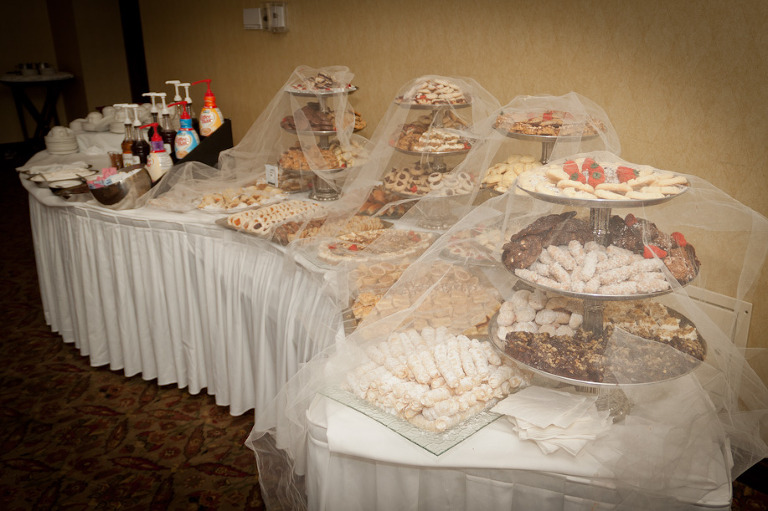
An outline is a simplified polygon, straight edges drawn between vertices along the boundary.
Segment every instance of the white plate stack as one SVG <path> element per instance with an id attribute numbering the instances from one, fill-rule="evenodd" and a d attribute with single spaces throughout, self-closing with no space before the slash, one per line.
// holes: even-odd
<path id="1" fill-rule="evenodd" d="M 64 155 L 78 152 L 78 145 L 76 137 L 74 133 L 71 129 L 61 126 L 54 126 L 45 138 L 46 148 L 49 153 L 55 155 Z"/>

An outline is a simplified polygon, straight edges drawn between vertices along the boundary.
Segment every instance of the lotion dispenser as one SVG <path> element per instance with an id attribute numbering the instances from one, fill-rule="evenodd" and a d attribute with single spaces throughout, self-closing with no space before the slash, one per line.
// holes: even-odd
<path id="1" fill-rule="evenodd" d="M 121 150 L 123 158 L 123 163 L 124 167 L 128 167 L 139 162 L 134 160 L 133 151 L 133 146 L 135 139 L 133 132 L 133 126 L 129 108 L 131 107 L 127 104 L 115 104 L 114 108 L 121 108 L 124 115 L 124 138 L 121 144 Z"/>
<path id="2" fill-rule="evenodd" d="M 134 117 L 133 125 L 134 129 L 134 142 L 132 147 L 132 151 L 134 158 L 134 164 L 146 164 L 150 151 L 149 144 L 145 139 L 142 133 L 138 110 L 139 105 L 135 104 L 130 104 L 129 107 L 133 109 Z"/>
<path id="3" fill-rule="evenodd" d="M 166 153 L 175 161 L 174 141 L 176 134 L 176 130 L 173 128 L 169 109 L 166 104 L 166 93 L 158 93 L 159 97 L 161 98 L 162 106 L 160 114 L 160 131 Z"/>
<path id="4" fill-rule="evenodd" d="M 185 91 L 185 95 L 184 102 L 186 102 L 185 108 L 191 120 L 194 129 L 199 132 L 199 122 L 195 111 L 193 106 L 193 102 L 189 94 L 190 83 L 180 83 L 180 86 L 184 87 Z"/>
<path id="5" fill-rule="evenodd" d="M 192 125 L 192 121 L 187 112 L 187 108 L 186 101 L 182 101 L 178 103 L 183 105 L 182 113 L 180 119 L 180 128 L 175 137 L 175 152 L 177 160 L 181 160 L 197 147 L 200 142 L 199 137 Z M 175 106 L 177 103 L 174 103 L 168 106 Z"/>
<path id="6" fill-rule="evenodd" d="M 173 99 L 174 103 L 179 103 L 177 107 L 177 114 L 173 122 L 174 129 L 179 129 L 179 123 L 178 119 L 180 119 L 182 106 L 180 103 L 183 100 L 179 92 L 179 88 L 181 83 L 179 80 L 169 80 L 164 83 L 169 84 L 174 86 L 175 93 Z"/>
<path id="7" fill-rule="evenodd" d="M 208 86 L 204 98 L 204 105 L 201 111 L 199 119 L 200 133 L 201 137 L 207 137 L 222 125 L 224 121 L 221 110 L 217 107 L 215 95 L 211 90 L 210 85 L 211 79 L 204 79 L 191 83 L 193 85 L 205 82 Z"/>
<path id="8" fill-rule="evenodd" d="M 140 127 L 143 128 L 154 128 L 154 133 L 150 143 L 151 151 L 148 157 L 146 168 L 154 185 L 173 165 L 171 157 L 166 153 L 163 141 L 159 134 L 158 124 L 154 122 Z"/>

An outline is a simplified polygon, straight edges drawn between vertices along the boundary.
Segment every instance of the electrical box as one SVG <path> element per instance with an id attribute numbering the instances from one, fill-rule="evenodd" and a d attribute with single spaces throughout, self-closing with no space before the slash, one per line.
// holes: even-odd
<path id="1" fill-rule="evenodd" d="M 263 9 L 261 8 L 247 8 L 243 10 L 243 18 L 244 28 L 247 30 L 263 30 L 265 29 Z"/>

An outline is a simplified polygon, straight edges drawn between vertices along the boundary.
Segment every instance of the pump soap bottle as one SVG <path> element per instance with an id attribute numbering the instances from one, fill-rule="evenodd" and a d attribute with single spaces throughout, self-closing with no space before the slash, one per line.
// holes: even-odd
<path id="1" fill-rule="evenodd" d="M 174 129 L 179 129 L 179 120 L 181 116 L 182 105 L 178 102 L 182 102 L 182 98 L 179 92 L 179 88 L 181 83 L 179 80 L 169 80 L 164 83 L 174 85 L 175 94 L 173 99 L 174 103 L 178 103 L 177 110 L 177 114 L 173 121 L 173 125 Z"/>
<path id="2" fill-rule="evenodd" d="M 156 99 L 159 93 L 152 92 L 148 92 L 141 95 L 145 97 L 150 97 L 151 103 L 151 109 L 150 111 L 153 123 L 159 123 L 159 112 L 156 103 Z M 150 137 L 154 134 L 154 127 L 148 131 Z"/>
<path id="3" fill-rule="evenodd" d="M 130 108 L 128 104 L 115 104 L 114 107 L 123 109 L 124 116 L 124 127 L 125 133 L 124 138 L 121 144 L 121 150 L 123 158 L 123 162 L 124 168 L 139 163 L 134 159 L 133 152 L 134 137 L 133 130 L 133 126 L 129 109 Z"/>
<path id="4" fill-rule="evenodd" d="M 146 165 L 150 150 L 149 144 L 145 139 L 142 133 L 138 110 L 139 105 L 135 104 L 130 104 L 129 107 L 133 109 L 134 117 L 133 125 L 135 138 L 132 149 L 135 164 L 139 164 Z"/>
<path id="5" fill-rule="evenodd" d="M 146 168 L 151 178 L 153 184 L 157 183 L 173 165 L 171 157 L 166 153 L 162 138 L 160 137 L 157 123 L 151 123 L 140 127 L 143 128 L 154 128 L 154 133 L 151 140 L 151 152 L 149 155 Z"/>
<path id="6" fill-rule="evenodd" d="M 204 105 L 200 113 L 199 121 L 201 137 L 207 137 L 223 125 L 224 119 L 221 110 L 217 107 L 215 95 L 211 90 L 210 85 L 211 79 L 203 79 L 192 83 L 193 85 L 205 82 L 208 86 L 204 98 Z"/>
<path id="7" fill-rule="evenodd" d="M 199 133 L 199 121 L 195 111 L 193 107 L 193 101 L 189 95 L 189 91 L 190 83 L 181 83 L 180 86 L 184 87 L 185 91 L 185 96 L 184 100 L 186 104 L 185 108 L 191 120 L 193 128 Z"/>
<path id="8" fill-rule="evenodd" d="M 171 157 L 175 164 L 175 159 L 174 142 L 176 134 L 176 130 L 172 126 L 170 116 L 170 112 L 165 102 L 166 94 L 164 93 L 158 93 L 159 97 L 161 98 L 162 104 L 160 120 L 160 131 L 166 153 Z"/>
<path id="9" fill-rule="evenodd" d="M 185 101 L 178 102 L 184 106 L 180 120 L 180 128 L 175 137 L 175 150 L 176 158 L 180 161 L 198 146 L 200 142 L 199 137 L 192 125 L 192 121 L 187 112 L 187 106 Z M 174 106 L 178 103 L 174 103 L 168 106 Z"/>

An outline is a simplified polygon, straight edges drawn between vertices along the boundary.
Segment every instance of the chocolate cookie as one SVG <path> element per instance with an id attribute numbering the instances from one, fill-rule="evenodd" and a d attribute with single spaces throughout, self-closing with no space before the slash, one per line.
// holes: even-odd
<path id="1" fill-rule="evenodd" d="M 532 223 L 511 237 L 510 242 L 527 236 L 540 234 L 548 232 L 566 220 L 576 215 L 576 211 L 570 211 L 559 214 L 553 214 L 538 218 Z"/>
<path id="2" fill-rule="evenodd" d="M 526 268 L 536 261 L 543 248 L 541 237 L 533 234 L 520 239 L 516 239 L 507 243 L 503 246 L 502 261 L 505 266 L 512 271 L 516 269 Z"/>

